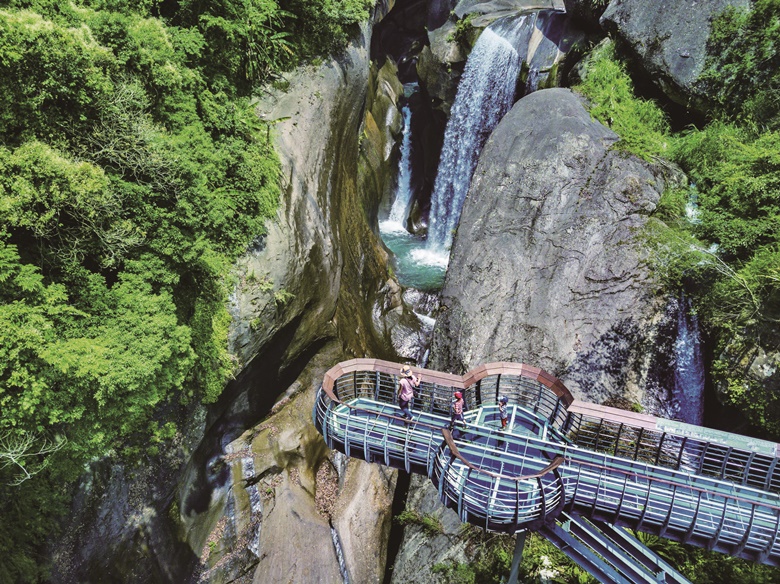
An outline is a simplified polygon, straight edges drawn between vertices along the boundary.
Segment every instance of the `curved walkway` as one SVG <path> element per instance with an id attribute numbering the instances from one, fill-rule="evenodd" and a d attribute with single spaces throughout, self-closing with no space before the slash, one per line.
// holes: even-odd
<path id="1" fill-rule="evenodd" d="M 563 512 L 624 526 L 772 565 L 780 565 L 780 479 L 776 444 L 575 400 L 560 381 L 538 368 L 512 363 L 490 363 L 461 376 L 419 369 L 423 379 L 412 407 L 413 422 L 402 419 L 395 397 L 400 364 L 371 359 L 358 359 L 338 364 L 326 373 L 314 407 L 313 420 L 329 446 L 352 456 L 424 474 L 432 480 L 443 503 L 457 511 L 461 519 L 489 530 L 513 533 L 525 529 L 547 529 Z M 448 431 L 450 398 L 456 389 L 464 394 L 468 427 Z M 505 433 L 500 430 L 497 402 L 500 396 L 508 396 L 510 423 Z"/>

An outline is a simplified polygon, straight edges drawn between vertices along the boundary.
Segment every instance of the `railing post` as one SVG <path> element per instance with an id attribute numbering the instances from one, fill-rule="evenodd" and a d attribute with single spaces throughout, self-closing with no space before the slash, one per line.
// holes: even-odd
<path id="1" fill-rule="evenodd" d="M 645 428 L 641 427 L 639 431 L 639 434 L 637 440 L 637 444 L 635 450 L 633 459 L 634 461 L 638 460 L 638 455 Z"/>
<path id="2" fill-rule="evenodd" d="M 764 490 L 769 490 L 770 488 L 772 478 L 778 461 L 778 457 L 774 456 L 770 465 L 767 474 L 764 486 Z"/>
<path id="3" fill-rule="evenodd" d="M 746 485 L 749 478 L 752 464 L 755 457 L 756 452 L 751 452 L 744 466 L 743 472 L 743 476 L 742 485 Z"/>
<path id="4" fill-rule="evenodd" d="M 538 392 L 536 400 L 534 406 L 534 413 L 537 413 L 539 408 L 539 404 L 540 404 L 543 392 L 543 387 L 544 387 L 542 383 L 537 381 L 538 387 Z"/>
<path id="5" fill-rule="evenodd" d="M 723 461 L 720 472 L 720 479 L 723 479 L 725 475 L 726 466 L 729 458 L 731 454 L 733 451 L 733 447 L 728 447 L 727 451 L 723 459 Z"/>
<path id="6" fill-rule="evenodd" d="M 667 435 L 666 432 L 663 432 L 659 443 L 655 460 L 655 465 L 658 466 L 662 452 L 663 446 L 664 441 Z"/>
<path id="7" fill-rule="evenodd" d="M 444 491 L 445 478 L 448 473 L 453 460 L 455 456 L 450 456 L 446 462 L 441 468 L 440 481 L 438 486 L 439 498 L 442 503 L 445 504 Z"/>
<path id="8" fill-rule="evenodd" d="M 688 440 L 688 436 L 684 436 L 682 440 L 677 460 L 675 469 L 679 471 L 680 467 L 684 451 L 686 445 Z"/>
<path id="9" fill-rule="evenodd" d="M 329 402 L 325 409 L 323 416 L 322 426 L 322 430 L 323 438 L 328 446 L 328 447 L 332 447 L 332 441 L 329 440 L 329 432 L 328 432 L 330 417 L 330 413 L 333 407 L 333 402 L 329 400 Z"/>
<path id="10" fill-rule="evenodd" d="M 618 431 L 615 440 L 615 446 L 613 454 L 615 456 L 619 455 L 618 454 L 620 443 L 620 439 L 622 432 L 624 428 L 624 423 L 621 423 L 618 429 Z"/>
<path id="11" fill-rule="evenodd" d="M 346 456 L 350 457 L 350 452 L 351 450 L 349 440 L 349 425 L 352 409 L 347 407 L 347 416 L 345 424 L 344 440 L 345 448 L 345 452 Z"/>
<path id="12" fill-rule="evenodd" d="M 561 404 L 561 399 L 559 396 L 554 407 L 553 411 L 549 417 L 548 420 L 550 424 L 554 424 Z"/>

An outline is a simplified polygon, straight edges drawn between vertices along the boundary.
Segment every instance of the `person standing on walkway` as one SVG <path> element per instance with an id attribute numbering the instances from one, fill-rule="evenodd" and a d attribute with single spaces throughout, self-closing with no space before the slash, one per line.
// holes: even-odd
<path id="1" fill-rule="evenodd" d="M 400 408 L 402 413 L 402 416 L 408 420 L 413 420 L 412 416 L 409 410 L 410 403 L 414 396 L 414 388 L 418 387 L 421 381 L 420 377 L 414 375 L 409 365 L 404 365 L 401 370 L 398 395 Z"/>
<path id="2" fill-rule="evenodd" d="M 501 423 L 501 430 L 505 430 L 508 422 L 507 405 L 508 401 L 508 396 L 502 396 L 499 401 L 499 415 Z"/>
<path id="3" fill-rule="evenodd" d="M 457 391 L 453 393 L 454 400 L 451 406 L 451 414 L 450 431 L 455 427 L 455 422 L 459 421 L 465 429 L 467 426 L 463 414 L 464 403 L 465 403 L 461 392 Z"/>

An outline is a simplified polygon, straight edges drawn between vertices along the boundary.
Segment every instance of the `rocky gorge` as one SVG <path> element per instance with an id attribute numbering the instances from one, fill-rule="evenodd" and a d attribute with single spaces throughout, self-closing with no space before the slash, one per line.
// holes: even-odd
<path id="1" fill-rule="evenodd" d="M 582 97 L 567 88 L 573 78 L 587 76 L 587 50 L 610 33 L 672 105 L 701 117 L 708 107 L 707 92 L 696 80 L 703 69 L 709 22 L 726 6 L 743 6 L 746 2 L 725 0 L 700 6 L 689 0 L 671 1 L 668 18 L 641 0 L 611 0 L 600 13 L 587 1 L 473 0 L 381 0 L 348 49 L 327 62 L 310 64 L 289 74 L 289 87 L 271 90 L 256 104 L 259 117 L 273 122 L 274 142 L 283 166 L 283 198 L 266 237 L 235 265 L 236 284 L 231 297 L 229 347 L 242 369 L 215 406 L 194 410 L 178 446 L 153 468 L 137 472 L 101 463 L 82 482 L 69 537 L 54 544 L 55 582 L 436 582 L 435 565 L 467 562 L 475 555 L 456 515 L 441 505 L 425 481 L 330 452 L 310 421 L 315 393 L 325 371 L 338 361 L 363 356 L 421 364 L 429 348 L 429 367 L 459 374 L 488 361 L 520 361 L 542 367 L 561 379 L 576 397 L 599 403 L 634 404 L 664 414 L 674 364 L 669 345 L 680 306 L 649 266 L 641 233 L 666 190 L 688 184 L 682 170 L 660 158 L 649 161 L 615 148 L 620 136 L 591 116 Z M 411 104 L 417 184 L 410 217 L 411 230 L 425 231 L 444 130 L 468 55 L 481 31 L 496 19 L 520 12 L 534 15 L 513 106 L 486 138 L 462 209 L 432 330 L 418 315 L 425 300 L 398 282 L 391 256 L 378 235 L 378 220 L 393 192 L 402 126 L 401 105 Z M 740 347 L 739 360 L 768 386 L 777 356 L 770 349 Z M 439 522 L 436 534 L 416 522 L 400 525 L 393 517 L 405 508 Z M 680 13 L 696 14 L 696 26 L 672 26 Z M 471 25 L 463 35 L 456 28 L 467 16 Z M 420 88 L 407 96 L 410 81 Z"/>

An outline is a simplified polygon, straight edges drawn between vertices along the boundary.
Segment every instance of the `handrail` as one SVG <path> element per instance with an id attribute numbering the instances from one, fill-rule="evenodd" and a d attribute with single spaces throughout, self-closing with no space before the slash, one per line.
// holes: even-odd
<path id="1" fill-rule="evenodd" d="M 626 476 L 641 477 L 651 482 L 677 488 L 683 488 L 695 492 L 714 494 L 722 498 L 752 505 L 756 505 L 780 512 L 780 505 L 723 492 L 701 487 L 682 480 L 678 482 L 660 477 L 628 471 L 619 467 L 603 465 L 588 461 L 570 457 L 569 464 L 594 468 Z M 441 432 L 454 455 L 471 469 L 489 476 L 514 481 L 537 478 L 536 474 L 517 477 L 497 474 L 474 465 L 460 455 L 449 431 L 445 428 L 421 421 L 411 421 L 402 417 L 352 405 L 334 398 L 334 401 L 356 411 L 360 411 L 390 419 L 394 419 Z M 549 465 L 537 473 L 541 477 L 554 470 L 567 460 L 565 456 L 558 454 Z M 707 477 L 702 479 L 719 483 L 724 481 Z M 676 474 L 682 471 L 670 470 L 669 473 Z M 742 487 L 747 490 L 757 490 L 752 487 Z M 644 466 L 653 467 L 647 463 L 639 463 Z M 732 483 L 725 483 L 733 487 Z"/>
<path id="2" fill-rule="evenodd" d="M 369 413 L 384 418 L 398 420 L 416 426 L 421 426 L 433 430 L 439 430 L 442 434 L 453 455 L 462 462 L 469 468 L 479 473 L 488 475 L 494 478 L 504 479 L 517 482 L 524 480 L 541 478 L 565 462 L 565 458 L 561 455 L 557 455 L 549 465 L 537 472 L 532 474 L 515 476 L 498 474 L 475 465 L 464 458 L 457 448 L 453 440 L 451 432 L 448 429 L 421 421 L 411 421 L 406 418 L 357 406 L 341 401 L 336 398 L 331 398 L 336 402 L 354 411 Z M 332 391 L 330 394 L 323 386 L 323 389 L 330 398 Z"/>
<path id="3" fill-rule="evenodd" d="M 658 465 L 666 437 L 681 437 L 670 451 L 679 464 L 690 438 L 681 429 L 662 419 L 576 401 L 561 382 L 537 368 L 509 363 L 488 363 L 461 376 L 417 368 L 413 370 L 423 376 L 422 403 L 427 415 L 410 421 L 398 414 L 394 395 L 401 364 L 373 359 L 355 359 L 338 364 L 327 371 L 312 413 L 318 429 L 333 447 L 349 451 L 362 445 L 366 460 L 373 461 L 384 447 L 385 464 L 404 465 L 407 471 L 424 472 L 437 485 L 440 500 L 458 512 L 461 519 L 485 525 L 485 529 L 515 532 L 521 525 L 533 529 L 565 508 L 584 510 L 601 518 L 641 529 L 643 525 L 664 537 L 694 539 L 696 544 L 766 563 L 780 564 L 779 537 L 770 533 L 780 522 L 780 494 L 756 487 L 746 477 L 740 485 L 723 477 L 726 466 L 746 459 L 730 457 L 733 451 L 748 452 L 745 474 L 754 459 L 769 466 L 767 484 L 780 457 L 780 446 L 773 443 L 727 442 L 728 435 L 719 436 L 729 447 L 727 453 L 714 461 L 715 477 L 702 472 L 702 464 L 710 464 L 706 447 L 719 441 L 694 439 L 697 448 L 690 455 L 699 462 L 697 471 Z M 503 434 L 494 427 L 478 426 L 478 436 L 489 440 L 457 440 L 464 449 L 461 453 L 451 430 L 441 426 L 446 418 L 447 390 L 467 390 L 473 393 L 463 395 L 477 407 L 491 407 L 500 392 L 516 396 L 521 405 L 538 393 L 539 419 L 551 425 L 563 415 L 562 428 L 592 438 L 591 417 L 600 422 L 594 439 L 609 438 L 608 453 L 573 444 L 564 436 L 544 434 L 524 436 L 525 442 L 518 442 L 519 435 Z M 515 476 L 494 472 L 504 470 L 502 450 L 512 461 L 511 470 L 530 473 Z M 522 483 L 530 489 L 534 488 L 513 500 L 512 492 Z M 377 428 L 381 434 L 368 442 L 361 433 Z M 510 448 L 498 448 L 493 441 L 506 439 Z M 501 512 L 497 512 L 490 497 L 502 501 Z M 506 508 L 514 511 L 514 522 L 509 526 Z M 624 444 L 630 444 L 628 455 L 617 454 Z M 650 449 L 649 455 L 638 455 L 644 443 Z M 532 473 L 528 466 L 546 466 Z M 506 392 L 500 375 L 507 375 Z M 488 376 L 495 378 L 474 386 Z M 664 535 L 669 529 L 678 535 Z M 441 432 L 443 443 L 435 437 Z"/>
<path id="4" fill-rule="evenodd" d="M 585 466 L 623 475 L 639 478 L 643 478 L 650 482 L 665 485 L 676 488 L 681 488 L 696 492 L 712 495 L 750 505 L 763 507 L 777 511 L 780 511 L 780 500 L 775 504 L 719 491 L 705 488 L 681 481 L 677 482 L 662 478 L 630 471 L 617 467 L 603 465 L 587 461 L 573 460 L 569 459 L 570 464 L 580 466 Z M 703 477 L 714 482 L 722 483 L 725 481 Z M 728 486 L 733 487 L 734 483 L 726 483 Z M 749 487 L 745 490 L 756 490 Z M 676 473 L 681 471 L 670 471 Z M 771 493 L 762 492 L 766 494 Z"/>
<path id="5" fill-rule="evenodd" d="M 524 480 L 540 478 L 559 467 L 566 459 L 561 455 L 557 455 L 551 463 L 539 471 L 528 475 L 510 476 L 492 472 L 472 464 L 461 455 L 453 439 L 452 434 L 447 428 L 440 428 L 442 434 L 453 455 L 462 462 L 469 468 L 480 473 L 485 474 L 494 478 L 504 479 L 518 482 Z"/>
<path id="6" fill-rule="evenodd" d="M 462 376 L 421 368 L 414 368 L 425 376 L 427 381 L 443 385 L 448 385 L 455 389 L 463 390 L 470 387 L 488 376 L 500 374 L 509 374 L 529 378 L 542 384 L 551 390 L 555 395 L 563 400 L 567 407 L 575 400 L 572 395 L 562 382 L 542 369 L 524 364 L 505 362 L 492 362 L 479 366 Z M 359 371 L 376 371 L 397 376 L 400 368 L 398 363 L 375 359 L 358 358 L 338 363 L 325 373 L 322 386 L 327 395 L 338 402 L 333 393 L 333 386 L 336 380 L 344 374 Z"/>

